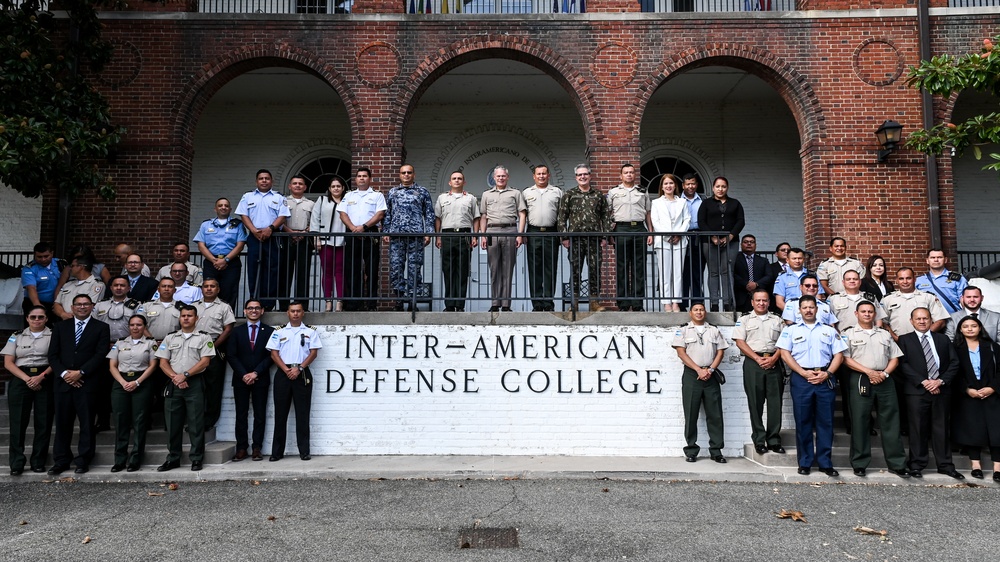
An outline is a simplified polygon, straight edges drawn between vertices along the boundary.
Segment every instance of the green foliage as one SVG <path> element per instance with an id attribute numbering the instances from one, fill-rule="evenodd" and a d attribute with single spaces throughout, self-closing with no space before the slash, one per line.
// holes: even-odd
<path id="1" fill-rule="evenodd" d="M 107 158 L 121 140 L 125 128 L 111 125 L 110 108 L 103 97 L 77 68 L 84 61 L 96 72 L 111 58 L 112 46 L 100 38 L 101 27 L 93 0 L 63 0 L 58 7 L 68 13 L 69 21 L 55 19 L 51 13 L 40 9 L 39 0 L 0 0 L 0 181 L 29 197 L 38 197 L 46 186 L 54 186 L 60 191 L 74 196 L 86 190 L 95 189 L 105 198 L 113 198 L 116 192 L 110 178 L 101 172 L 94 163 Z"/>

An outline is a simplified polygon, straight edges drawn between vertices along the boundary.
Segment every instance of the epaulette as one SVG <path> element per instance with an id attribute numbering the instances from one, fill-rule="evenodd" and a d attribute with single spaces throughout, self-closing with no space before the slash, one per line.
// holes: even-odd
<path id="1" fill-rule="evenodd" d="M 124 302 L 126 307 L 135 310 L 141 305 L 141 303 L 135 299 L 130 299 Z"/>
<path id="2" fill-rule="evenodd" d="M 306 324 L 304 324 L 304 325 L 304 326 L 310 329 L 315 330 L 317 329 L 312 325 Z"/>
<path id="3" fill-rule="evenodd" d="M 215 218 L 214 216 L 213 218 L 205 219 L 203 222 L 203 223 L 208 222 L 214 222 Z"/>
<path id="4" fill-rule="evenodd" d="M 963 275 L 957 272 L 950 272 L 948 276 L 949 281 L 954 281 L 956 282 L 962 279 Z"/>
<path id="5" fill-rule="evenodd" d="M 867 292 L 862 292 L 862 298 L 867 301 L 871 302 L 873 304 L 877 302 L 877 299 L 873 293 Z"/>
<path id="6" fill-rule="evenodd" d="M 229 225 L 233 227 L 240 225 L 242 222 L 241 220 L 234 218 L 230 218 L 229 221 Z"/>
<path id="7" fill-rule="evenodd" d="M 197 333 L 210 336 L 210 335 L 212 335 L 207 332 L 202 330 L 199 330 L 195 333 Z"/>

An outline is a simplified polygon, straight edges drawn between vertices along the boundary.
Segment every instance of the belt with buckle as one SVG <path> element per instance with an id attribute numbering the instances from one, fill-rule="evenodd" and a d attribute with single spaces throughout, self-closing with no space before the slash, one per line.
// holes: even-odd
<path id="1" fill-rule="evenodd" d="M 758 356 L 759 355 L 763 357 L 770 357 L 776 354 L 776 352 L 758 352 Z"/>
<path id="2" fill-rule="evenodd" d="M 131 371 L 127 372 L 121 373 L 123 377 L 136 377 L 142 374 L 139 372 L 134 371 Z"/>
<path id="3" fill-rule="evenodd" d="M 488 227 L 503 228 L 514 227 L 517 225 L 514 223 L 488 223 Z"/>
<path id="4" fill-rule="evenodd" d="M 644 221 L 617 221 L 616 223 L 617 225 L 638 226 L 642 226 L 644 225 Z"/>
<path id="5" fill-rule="evenodd" d="M 444 232 L 471 232 L 471 228 L 442 228 L 441 231 Z"/>
<path id="6" fill-rule="evenodd" d="M 43 371 L 49 367 L 45 366 L 37 366 L 29 367 L 25 366 L 20 368 L 23 372 L 28 373 L 37 374 Z"/>
<path id="7" fill-rule="evenodd" d="M 527 229 L 528 231 L 547 232 L 555 230 L 555 226 L 537 227 L 539 226 L 528 225 Z"/>

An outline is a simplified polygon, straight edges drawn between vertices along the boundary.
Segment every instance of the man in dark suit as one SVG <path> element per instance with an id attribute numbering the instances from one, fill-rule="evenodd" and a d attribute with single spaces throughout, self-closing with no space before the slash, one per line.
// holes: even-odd
<path id="1" fill-rule="evenodd" d="M 919 478 L 928 463 L 928 439 L 932 444 L 938 472 L 960 480 L 965 477 L 957 472 L 952 461 L 949 433 L 951 394 L 950 383 L 957 373 L 959 365 L 956 353 L 945 335 L 931 332 L 931 316 L 928 308 L 918 307 L 911 312 L 910 319 L 915 331 L 898 337 L 897 342 L 903 354 L 901 367 L 905 380 L 904 387 L 909 415 L 909 442 L 910 446 L 908 466 L 912 476 Z"/>
<path id="2" fill-rule="evenodd" d="M 95 378 L 108 351 L 110 332 L 108 324 L 92 318 L 93 301 L 89 295 L 81 294 L 73 298 L 72 305 L 72 318 L 57 323 L 53 329 L 49 353 L 49 363 L 54 374 L 55 433 L 54 444 L 54 465 L 47 473 L 55 475 L 67 470 L 72 462 L 76 464 L 75 473 L 87 473 L 95 451 L 95 435 L 93 431 L 93 409 L 97 384 Z M 71 443 L 75 419 L 79 420 L 80 430 L 77 457 L 72 456 Z"/>
<path id="3" fill-rule="evenodd" d="M 233 371 L 232 381 L 236 414 L 235 430 L 237 450 L 231 461 L 236 462 L 244 460 L 247 456 L 248 445 L 252 445 L 252 459 L 257 462 L 263 459 L 261 451 L 265 428 L 267 400 L 270 383 L 270 370 L 273 364 L 270 351 L 265 347 L 275 329 L 259 321 L 264 311 L 260 301 L 252 299 L 245 302 L 244 311 L 247 322 L 245 326 L 234 327 L 227 343 L 227 359 Z M 252 442 L 248 443 L 248 416 L 251 403 L 253 407 L 253 420 Z"/>
<path id="4" fill-rule="evenodd" d="M 773 288 L 774 279 L 771 275 L 770 265 L 766 258 L 756 254 L 756 238 L 751 234 L 747 234 L 741 237 L 741 252 L 734 261 L 734 270 L 733 277 L 736 308 L 738 312 L 746 313 L 753 309 L 752 302 L 752 294 L 759 288 L 764 289 L 770 292 Z"/>
<path id="5" fill-rule="evenodd" d="M 143 258 L 138 254 L 132 254 L 126 257 L 125 267 L 130 285 L 129 298 L 137 300 L 141 303 L 153 300 L 153 295 L 157 292 L 158 285 L 157 281 L 147 276 L 141 274 L 144 267 Z"/>

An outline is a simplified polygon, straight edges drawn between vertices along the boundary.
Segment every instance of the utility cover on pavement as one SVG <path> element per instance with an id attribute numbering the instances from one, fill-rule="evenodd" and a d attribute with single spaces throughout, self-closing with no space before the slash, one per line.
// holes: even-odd
<path id="1" fill-rule="evenodd" d="M 459 540 L 459 548 L 489 549 L 506 548 L 515 548 L 519 547 L 518 536 L 518 532 L 516 528 L 473 528 L 460 531 Z"/>

